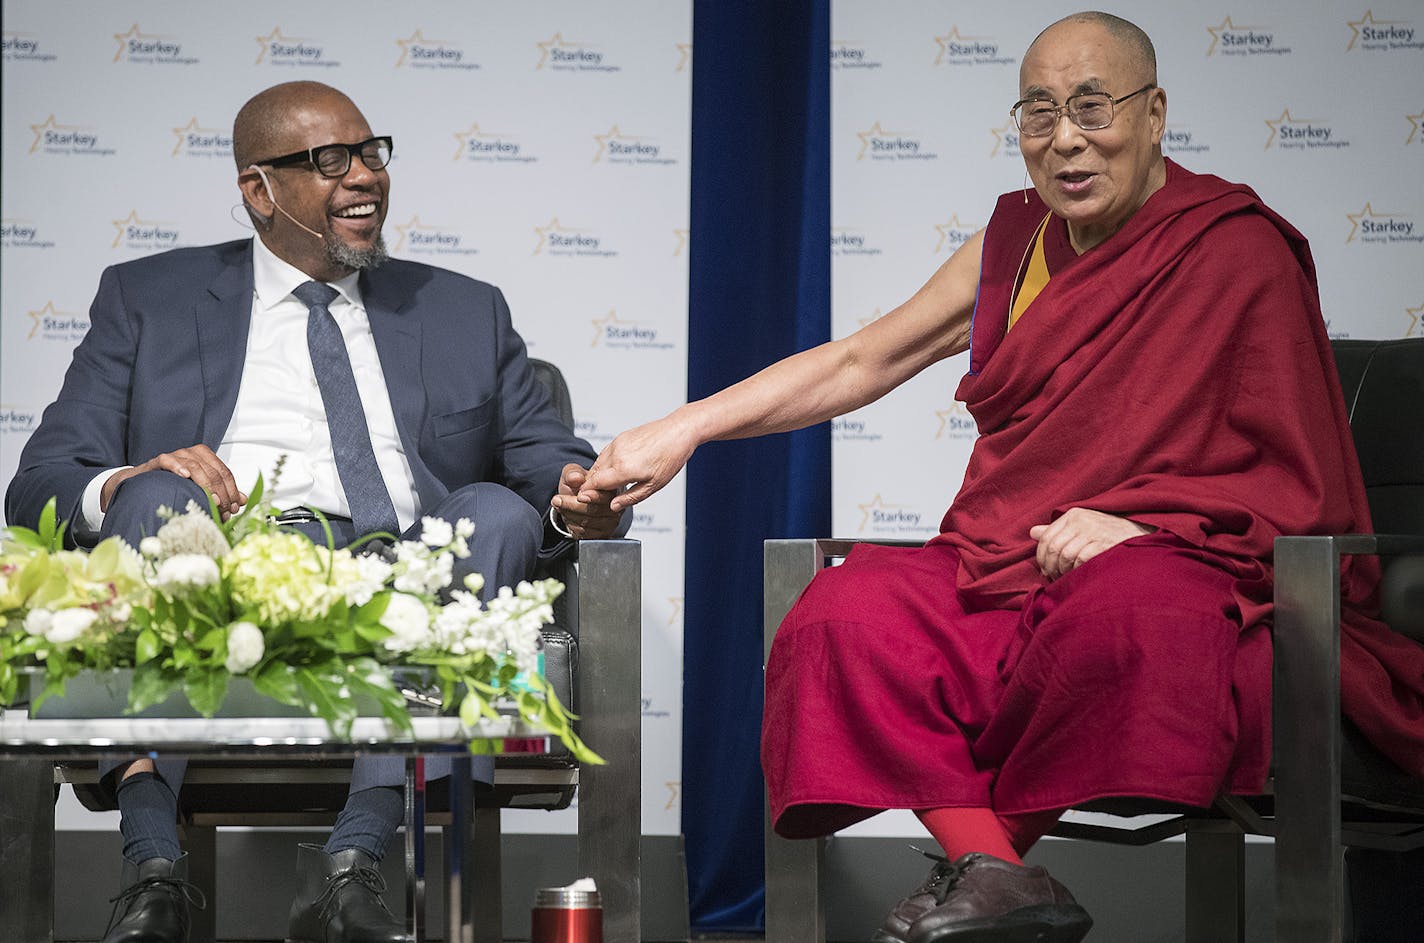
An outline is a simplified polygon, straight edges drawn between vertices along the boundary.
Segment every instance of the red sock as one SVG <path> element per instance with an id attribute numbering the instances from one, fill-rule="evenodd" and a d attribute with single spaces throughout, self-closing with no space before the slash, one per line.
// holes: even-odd
<path id="1" fill-rule="evenodd" d="M 955 860 L 969 852 L 985 853 L 1015 864 L 1022 862 L 998 816 L 991 809 L 979 807 L 962 808 L 952 807 L 915 810 L 916 815 L 934 837 L 950 860 Z"/>

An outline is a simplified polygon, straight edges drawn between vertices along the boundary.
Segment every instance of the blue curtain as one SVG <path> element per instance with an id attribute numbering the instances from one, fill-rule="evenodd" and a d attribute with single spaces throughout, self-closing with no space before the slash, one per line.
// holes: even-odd
<path id="1" fill-rule="evenodd" d="M 830 333 L 829 0 L 703 0 L 694 5 L 690 243 L 689 399 L 706 396 L 793 352 L 827 341 Z M 766 537 L 825 536 L 830 528 L 830 431 L 827 423 L 797 433 L 703 446 L 688 467 L 682 828 L 686 837 L 692 927 L 696 930 L 755 931 L 765 926 L 759 733 L 762 699 L 762 542 Z"/>

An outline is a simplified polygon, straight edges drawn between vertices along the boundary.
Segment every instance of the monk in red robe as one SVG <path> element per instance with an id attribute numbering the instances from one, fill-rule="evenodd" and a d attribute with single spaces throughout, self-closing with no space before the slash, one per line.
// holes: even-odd
<path id="1" fill-rule="evenodd" d="M 1272 546 L 1276 535 L 1369 531 L 1369 515 L 1304 238 L 1245 187 L 1187 171 L 1161 155 L 1166 106 L 1150 41 L 1137 27 L 1109 14 L 1071 15 L 1042 32 L 1023 57 L 1015 118 L 1033 189 L 1002 197 L 986 229 L 967 242 L 912 299 L 851 337 L 799 354 L 709 398 L 618 437 L 601 455 L 584 487 L 629 490 L 614 508 L 640 501 L 674 476 L 700 442 L 796 429 L 867 404 L 932 363 L 969 348 L 970 369 L 957 390 L 980 429 L 964 481 L 935 538 L 922 548 L 863 547 L 815 578 L 780 628 L 767 666 L 762 758 L 776 830 L 789 838 L 824 835 L 886 809 L 913 809 L 945 852 L 923 886 L 892 908 L 874 942 L 1081 941 L 1092 921 L 1060 883 L 1019 858 L 1071 806 L 1103 796 L 1135 796 L 1205 807 L 1221 792 L 1259 793 L 1269 770 Z M 1367 617 L 1377 564 L 1361 556 L 1343 566 L 1342 704 L 1353 721 L 1402 768 L 1424 776 L 1424 650 Z M 580 500 L 576 481 L 555 502 Z"/>

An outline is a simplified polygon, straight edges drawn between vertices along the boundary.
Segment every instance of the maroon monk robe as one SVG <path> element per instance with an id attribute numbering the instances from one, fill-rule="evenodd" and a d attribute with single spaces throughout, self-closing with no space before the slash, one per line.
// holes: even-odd
<path id="1" fill-rule="evenodd" d="M 1248 793 L 1261 787 L 1268 759 L 1270 554 L 1276 534 L 1365 531 L 1369 522 L 1304 240 L 1245 189 L 1168 164 L 1168 181 L 1118 233 L 1079 258 L 1071 256 L 1060 219 L 1049 225 L 1051 281 L 1007 338 L 1005 328 L 1012 285 L 1045 205 L 1016 193 L 1002 199 L 987 230 L 970 368 L 958 391 L 981 428 L 964 484 L 934 541 L 920 550 L 858 549 L 845 566 L 821 575 L 789 617 L 769 665 L 763 756 L 777 827 L 788 836 L 826 832 L 881 809 L 985 804 L 1005 814 L 1063 807 L 1104 795 L 1141 795 L 1204 805 L 1220 787 Z M 1373 562 L 1362 558 L 1344 572 L 1349 621 L 1344 649 L 1345 710 L 1378 745 L 1409 770 L 1424 768 L 1424 651 L 1361 615 L 1377 574 Z M 1161 530 L 1120 546 L 1047 587 L 1037 570 L 1029 530 L 1076 505 L 1127 516 Z"/>

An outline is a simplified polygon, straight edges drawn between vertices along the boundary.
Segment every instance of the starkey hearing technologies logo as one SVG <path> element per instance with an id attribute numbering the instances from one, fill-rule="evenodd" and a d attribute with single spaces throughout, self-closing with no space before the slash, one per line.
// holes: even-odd
<path id="1" fill-rule="evenodd" d="M 1350 232 L 1345 240 L 1346 244 L 1371 244 L 1376 245 L 1410 243 L 1424 243 L 1424 231 L 1419 231 L 1411 215 L 1395 213 L 1381 213 L 1374 210 L 1368 201 L 1359 213 L 1346 214 L 1350 224 Z"/>
<path id="2" fill-rule="evenodd" d="M 975 227 L 962 223 L 955 212 L 946 223 L 935 224 L 934 228 L 937 235 L 936 244 L 934 250 L 934 254 L 952 253 L 969 240 L 976 231 Z"/>
<path id="3" fill-rule="evenodd" d="M 6 218 L 0 221 L 0 246 L 7 248 L 35 248 L 44 249 L 53 248 L 56 244 L 54 240 L 45 237 L 38 224 L 32 220 L 20 218 Z"/>
<path id="4" fill-rule="evenodd" d="M 408 38 L 396 38 L 395 42 L 400 51 L 394 67 L 417 70 L 456 70 L 471 71 L 480 69 L 482 65 L 469 56 L 463 45 L 448 40 L 425 38 L 422 29 L 416 29 Z"/>
<path id="5" fill-rule="evenodd" d="M 1424 337 L 1424 301 L 1418 306 L 1406 309 L 1405 313 L 1409 320 L 1404 337 Z"/>
<path id="6" fill-rule="evenodd" d="M 37 412 L 31 407 L 10 403 L 0 402 L 0 433 L 13 434 L 29 434 L 35 430 L 37 423 Z"/>
<path id="7" fill-rule="evenodd" d="M 1287 106 L 1277 118 L 1264 120 L 1270 131 L 1264 149 L 1297 150 L 1337 149 L 1351 146 L 1351 142 L 1338 132 L 1329 121 L 1294 117 Z"/>
<path id="8" fill-rule="evenodd" d="M 668 165 L 676 163 L 676 159 L 667 155 L 657 140 L 647 136 L 631 135 L 621 131 L 616 123 L 607 133 L 593 135 L 595 147 L 592 163 L 635 165 Z"/>
<path id="9" fill-rule="evenodd" d="M 932 64 L 936 66 L 970 66 L 1003 65 L 1016 63 L 1017 57 L 1002 55 L 1000 43 L 992 37 L 962 34 L 955 24 L 946 34 L 934 36 L 936 54 Z"/>
<path id="10" fill-rule="evenodd" d="M 61 124 L 52 113 L 42 122 L 28 126 L 35 136 L 27 153 L 34 154 L 89 156 L 109 156 L 117 153 L 115 148 L 105 146 L 99 133 L 88 126 Z"/>
<path id="11" fill-rule="evenodd" d="M 885 130 L 877 120 L 867 130 L 855 132 L 860 144 L 856 161 L 866 160 L 895 162 L 910 160 L 939 160 L 939 155 L 926 145 L 922 137 L 912 132 L 901 132 Z"/>
<path id="12" fill-rule="evenodd" d="M 478 254 L 479 248 L 467 244 L 463 234 L 449 227 L 422 223 L 420 216 L 415 214 L 405 225 L 398 224 L 394 227 L 398 235 L 392 251 L 399 254 L 442 256 Z"/>
<path id="13" fill-rule="evenodd" d="M 1291 48 L 1281 41 L 1274 28 L 1259 26 L 1239 26 L 1234 23 L 1231 16 L 1226 16 L 1219 25 L 1205 27 L 1211 38 L 1207 53 L 1207 57 L 1226 56 L 1288 55 L 1292 52 Z"/>
<path id="14" fill-rule="evenodd" d="M 667 350 L 675 347 L 671 341 L 660 338 L 659 328 L 643 322 L 620 319 L 615 309 L 610 309 L 606 315 L 591 321 L 594 332 L 589 346 L 620 350 Z"/>
<path id="15" fill-rule="evenodd" d="M 149 34 L 142 32 L 138 23 L 134 23 L 127 32 L 112 34 L 117 46 L 113 59 L 114 64 L 122 62 L 153 65 L 194 65 L 199 63 L 198 57 L 185 53 L 183 42 L 171 35 Z"/>
<path id="16" fill-rule="evenodd" d="M 566 227 L 561 224 L 559 218 L 555 216 L 547 225 L 533 228 L 538 240 L 531 254 L 558 257 L 590 257 L 605 258 L 618 256 L 617 250 L 608 245 L 605 239 L 592 230 Z"/>
<path id="17" fill-rule="evenodd" d="M 1019 132 L 1012 117 L 1009 117 L 1004 124 L 990 129 L 990 133 L 994 139 L 993 147 L 990 152 L 990 158 L 1021 158 Z"/>
<path id="18" fill-rule="evenodd" d="M 115 233 L 110 248 L 150 252 L 177 248 L 180 244 L 181 232 L 175 224 L 144 219 L 140 217 L 137 210 L 131 210 L 127 217 L 110 221 Z"/>
<path id="19" fill-rule="evenodd" d="M 32 33 L 5 30 L 0 36 L 0 58 L 7 62 L 47 62 L 57 60 L 58 56 L 46 49 L 40 37 Z"/>
<path id="20" fill-rule="evenodd" d="M 858 527 L 858 532 L 884 535 L 919 534 L 924 533 L 929 526 L 921 512 L 908 506 L 886 502 L 880 493 L 876 493 L 871 501 L 859 504 L 857 508 L 861 516 Z"/>
<path id="21" fill-rule="evenodd" d="M 934 411 L 935 421 L 935 431 L 932 439 L 967 440 L 975 438 L 977 434 L 977 425 L 965 406 L 956 400 L 946 409 Z"/>
<path id="22" fill-rule="evenodd" d="M 597 46 L 582 42 L 565 40 L 561 32 L 555 32 L 549 40 L 537 42 L 538 56 L 535 71 L 568 72 L 619 72 L 622 67 L 611 61 L 604 50 Z"/>
<path id="23" fill-rule="evenodd" d="M 172 153 L 173 157 L 185 156 L 199 158 L 221 158 L 230 159 L 232 155 L 232 136 L 226 129 L 205 127 L 200 124 L 197 117 L 193 116 L 184 126 L 171 128 L 175 141 Z"/>
<path id="24" fill-rule="evenodd" d="M 851 40 L 832 40 L 830 52 L 830 65 L 833 70 L 855 70 L 868 71 L 882 68 L 884 63 L 869 51 L 865 43 Z"/>
<path id="25" fill-rule="evenodd" d="M 27 310 L 26 314 L 31 323 L 26 338 L 27 342 L 38 340 L 71 344 L 82 340 L 90 325 L 88 319 L 79 314 L 57 310 L 52 300 L 47 300 L 44 306 L 37 309 Z"/>
<path id="26" fill-rule="evenodd" d="M 524 164 L 539 162 L 539 157 L 530 151 L 516 135 L 482 129 L 478 122 L 473 122 L 468 128 L 453 134 L 457 144 L 452 160 L 479 163 Z"/>
<path id="27" fill-rule="evenodd" d="M 1413 21 L 1397 20 L 1377 20 L 1370 9 L 1360 19 L 1347 22 L 1351 34 L 1345 51 L 1392 52 L 1424 50 L 1424 38 L 1417 29 Z"/>
<path id="28" fill-rule="evenodd" d="M 328 56 L 325 47 L 318 41 L 309 37 L 286 36 L 280 27 L 274 27 L 270 33 L 254 37 L 260 49 L 254 64 L 276 67 L 329 68 L 341 66 L 341 62 Z"/>

